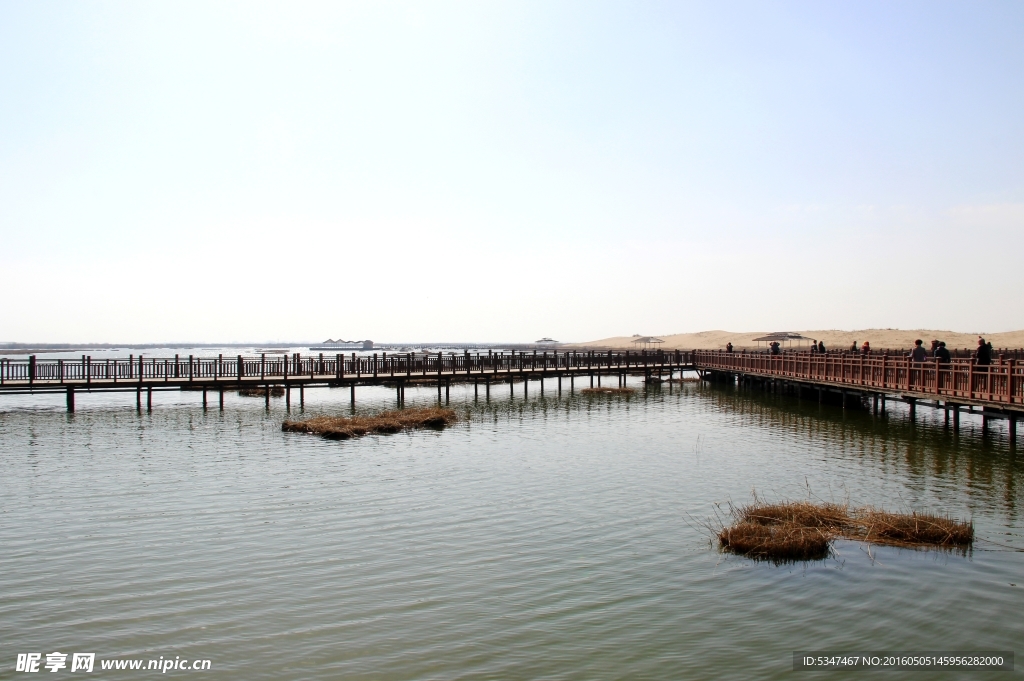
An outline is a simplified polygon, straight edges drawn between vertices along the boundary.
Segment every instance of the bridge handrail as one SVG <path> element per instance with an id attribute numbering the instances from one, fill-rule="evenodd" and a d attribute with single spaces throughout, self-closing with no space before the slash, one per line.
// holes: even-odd
<path id="1" fill-rule="evenodd" d="M 994 358 L 991 365 L 979 365 L 975 359 L 957 358 L 945 364 L 933 358 L 920 363 L 912 361 L 907 357 L 884 354 L 824 353 L 794 352 L 779 354 L 732 352 L 700 350 L 694 352 L 694 364 L 703 370 L 745 373 L 869 390 L 911 394 L 925 394 L 943 398 L 979 400 L 1005 405 L 1024 405 L 1024 363 L 1001 356 Z"/>
<path id="2" fill-rule="evenodd" d="M 0 358 L 0 385 L 16 382 L 57 384 L 99 381 L 121 383 L 163 381 L 225 380 L 255 379 L 285 381 L 290 378 L 333 379 L 337 380 L 367 377 L 414 377 L 458 373 L 506 373 L 519 371 L 636 369 L 691 362 L 691 352 L 660 351 L 580 352 L 579 351 L 547 352 L 429 353 L 323 354 L 244 355 L 208 357 L 185 356 L 159 357 L 130 356 L 126 358 L 93 359 L 86 355 L 79 359 L 38 359 L 35 355 L 22 359 Z"/>

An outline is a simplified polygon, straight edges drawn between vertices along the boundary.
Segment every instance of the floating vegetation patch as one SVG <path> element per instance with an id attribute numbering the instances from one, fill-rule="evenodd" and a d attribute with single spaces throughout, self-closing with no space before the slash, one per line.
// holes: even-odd
<path id="1" fill-rule="evenodd" d="M 908 514 L 892 513 L 867 508 L 859 517 L 863 533 L 863 539 L 877 543 L 886 543 L 918 545 L 932 545 L 948 547 L 962 547 L 972 543 L 974 535 L 973 523 L 945 516 L 913 513 Z"/>
<path id="2" fill-rule="evenodd" d="M 617 388 L 607 387 L 596 387 L 594 388 L 584 388 L 579 391 L 583 394 L 596 395 L 630 395 L 636 392 L 636 388 L 622 387 Z"/>
<path id="3" fill-rule="evenodd" d="M 851 509 L 848 504 L 782 501 L 770 503 L 756 497 L 751 505 L 729 508 L 730 524 L 711 521 L 707 525 L 717 536 L 720 547 L 724 550 L 758 559 L 780 562 L 823 559 L 829 555 L 834 539 L 841 538 L 902 547 L 938 547 L 965 551 L 973 543 L 974 531 L 972 522 L 945 516 L 915 513 L 896 513 L 869 507 Z"/>
<path id="4" fill-rule="evenodd" d="M 237 389 L 240 396 L 257 397 L 265 397 L 266 393 L 266 387 L 249 387 Z M 285 389 L 283 386 L 275 385 L 269 387 L 270 395 L 275 397 L 279 397 L 285 395 Z"/>
<path id="5" fill-rule="evenodd" d="M 285 421 L 282 425 L 282 430 L 288 432 L 299 432 L 316 434 L 326 438 L 342 440 L 373 433 L 384 434 L 396 433 L 403 430 L 420 428 L 441 429 L 457 421 L 458 417 L 454 410 L 445 408 L 431 407 L 402 410 L 386 411 L 373 416 L 336 417 L 328 416 L 316 417 L 301 421 Z"/>

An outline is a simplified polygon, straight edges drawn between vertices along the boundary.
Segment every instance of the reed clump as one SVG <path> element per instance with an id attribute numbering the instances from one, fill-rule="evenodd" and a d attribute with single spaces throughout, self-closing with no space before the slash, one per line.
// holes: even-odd
<path id="1" fill-rule="evenodd" d="M 887 512 L 874 509 L 865 509 L 860 515 L 860 524 L 863 529 L 863 539 L 880 543 L 887 543 L 957 547 L 962 547 L 972 543 L 974 535 L 973 523 L 945 516 L 913 513 L 908 514 Z"/>
<path id="2" fill-rule="evenodd" d="M 842 538 L 896 546 L 913 547 L 931 546 L 964 550 L 972 544 L 974 535 L 973 523 L 950 517 L 913 512 L 897 513 L 870 507 L 851 509 L 848 504 L 782 501 L 770 503 L 755 496 L 753 504 L 730 508 L 733 524 L 718 523 L 717 536 L 720 546 L 725 550 L 755 558 L 778 562 L 821 559 L 828 555 L 835 539 Z"/>
<path id="3" fill-rule="evenodd" d="M 778 562 L 785 561 L 822 559 L 828 556 L 833 536 L 827 529 L 813 527 L 805 527 L 790 523 L 767 524 L 756 522 L 740 522 L 732 526 L 723 528 L 719 534 L 719 539 L 722 547 L 735 553 Z"/>
<path id="4" fill-rule="evenodd" d="M 264 397 L 266 394 L 266 387 L 249 387 L 237 389 L 240 396 L 259 397 Z M 269 391 L 271 396 L 278 397 L 285 395 L 285 388 L 282 386 L 278 386 L 270 386 Z"/>
<path id="5" fill-rule="evenodd" d="M 630 395 L 636 392 L 636 388 L 624 387 L 595 387 L 593 388 L 584 388 L 579 391 L 583 394 L 598 395 Z"/>
<path id="6" fill-rule="evenodd" d="M 329 439 L 343 440 L 373 433 L 390 434 L 404 430 L 422 428 L 441 429 L 456 422 L 459 418 L 453 409 L 434 407 L 387 411 L 371 416 L 361 416 L 345 417 L 323 416 L 300 421 L 284 421 L 281 429 L 286 432 L 300 432 L 316 434 Z"/>

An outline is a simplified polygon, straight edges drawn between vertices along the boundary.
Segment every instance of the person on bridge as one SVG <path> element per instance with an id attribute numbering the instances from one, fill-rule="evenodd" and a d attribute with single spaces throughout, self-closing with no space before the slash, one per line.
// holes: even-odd
<path id="1" fill-rule="evenodd" d="M 826 351 L 826 347 L 823 341 L 819 341 L 818 344 L 818 352 L 823 353 L 827 352 Z"/>
<path id="2" fill-rule="evenodd" d="M 812 340 L 809 351 L 812 353 L 817 353 L 818 351 L 818 347 L 817 342 Z"/>
<path id="3" fill-rule="evenodd" d="M 777 341 L 773 341 L 770 345 L 770 353 L 773 355 L 780 355 L 780 343 Z"/>
<path id="4" fill-rule="evenodd" d="M 935 354 L 940 342 L 936 338 L 931 341 L 930 353 L 934 358 Z"/>
<path id="5" fill-rule="evenodd" d="M 867 355 L 871 353 L 870 345 L 868 341 L 865 341 L 862 345 L 860 350 L 862 355 Z"/>
<path id="6" fill-rule="evenodd" d="M 728 342 L 726 346 L 726 352 L 728 353 L 732 353 L 733 351 L 733 346 L 731 342 Z"/>
<path id="7" fill-rule="evenodd" d="M 854 340 L 851 345 L 850 351 L 851 353 L 855 353 L 858 351 L 858 347 L 856 341 Z"/>
<path id="8" fill-rule="evenodd" d="M 915 346 L 908 356 L 911 361 L 918 362 L 924 362 L 927 358 L 927 353 L 923 346 L 923 342 L 920 338 L 915 341 Z"/>
<path id="9" fill-rule="evenodd" d="M 987 366 L 991 364 L 992 356 L 992 348 L 991 343 L 987 343 L 984 338 L 979 337 L 978 346 L 975 356 L 978 366 Z"/>
<path id="10" fill-rule="evenodd" d="M 944 342 L 940 341 L 937 348 L 935 349 L 934 356 L 940 363 L 947 364 L 951 362 L 951 355 Z"/>

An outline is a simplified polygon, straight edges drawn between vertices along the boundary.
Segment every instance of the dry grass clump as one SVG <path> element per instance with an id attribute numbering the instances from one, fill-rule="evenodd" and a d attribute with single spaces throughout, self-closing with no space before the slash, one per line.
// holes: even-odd
<path id="1" fill-rule="evenodd" d="M 282 430 L 288 432 L 301 432 L 317 434 L 329 439 L 348 439 L 372 433 L 396 433 L 402 430 L 417 428 L 426 428 L 441 429 L 459 420 L 456 413 L 453 409 L 434 407 L 403 410 L 388 411 L 372 416 L 337 417 L 323 416 L 300 421 L 285 421 L 282 425 Z"/>
<path id="2" fill-rule="evenodd" d="M 826 558 L 829 552 L 832 535 L 827 529 L 804 527 L 791 523 L 766 524 L 755 522 L 741 522 L 729 527 L 723 528 L 719 534 L 719 540 L 722 547 L 733 552 L 751 557 L 776 561 L 813 560 Z"/>
<path id="3" fill-rule="evenodd" d="M 259 397 L 264 397 L 266 393 L 266 387 L 249 387 L 237 389 L 240 396 Z M 285 388 L 282 386 L 278 386 L 270 386 L 270 395 L 277 397 L 283 396 L 285 393 Z"/>
<path id="4" fill-rule="evenodd" d="M 892 513 L 867 508 L 860 516 L 860 523 L 863 528 L 865 540 L 886 543 L 947 546 L 961 547 L 971 544 L 974 534 L 973 523 L 944 516 L 913 513 Z"/>
<path id="5" fill-rule="evenodd" d="M 754 504 L 739 508 L 739 515 L 742 522 L 750 522 L 764 525 L 781 524 L 789 524 L 809 528 L 825 528 L 836 530 L 848 527 L 851 523 L 848 506 L 830 503 L 792 502 L 770 503 L 756 500 Z"/>
<path id="6" fill-rule="evenodd" d="M 915 513 L 895 513 L 867 507 L 851 511 L 847 504 L 784 501 L 769 503 L 755 496 L 754 503 L 740 507 L 730 507 L 730 514 L 736 522 L 728 526 L 718 522 L 717 537 L 723 549 L 754 558 L 779 562 L 820 559 L 827 556 L 834 538 L 844 538 L 882 544 L 910 547 L 930 546 L 965 549 L 973 542 L 973 523 L 948 517 Z"/>
<path id="7" fill-rule="evenodd" d="M 594 388 L 583 388 L 580 392 L 584 394 L 630 395 L 636 392 L 636 388 L 624 387 L 619 387 L 615 388 L 609 387 L 596 387 Z"/>

